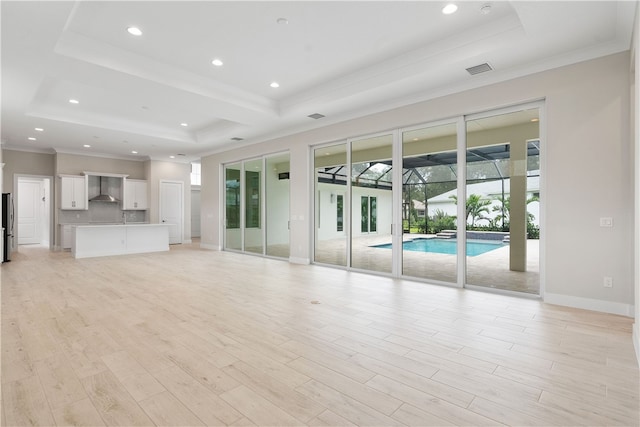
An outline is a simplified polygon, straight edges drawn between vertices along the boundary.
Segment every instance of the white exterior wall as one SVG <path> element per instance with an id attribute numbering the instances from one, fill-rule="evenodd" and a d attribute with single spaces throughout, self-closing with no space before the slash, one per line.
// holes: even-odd
<path id="1" fill-rule="evenodd" d="M 364 235 L 390 235 L 391 225 L 391 216 L 392 196 L 391 191 L 379 189 L 358 187 L 352 187 L 353 196 L 351 206 L 351 222 L 353 229 L 353 236 L 358 237 Z M 342 185 L 325 183 L 319 183 L 317 187 L 319 202 L 320 226 L 317 231 L 318 240 L 327 240 L 345 237 L 347 228 L 347 205 L 346 186 Z M 361 197 L 363 196 L 372 196 L 377 198 L 377 231 L 374 233 L 361 233 Z M 343 231 L 337 231 L 337 196 L 341 194 L 344 198 L 344 217 Z M 332 202 L 331 195 L 334 195 Z"/>

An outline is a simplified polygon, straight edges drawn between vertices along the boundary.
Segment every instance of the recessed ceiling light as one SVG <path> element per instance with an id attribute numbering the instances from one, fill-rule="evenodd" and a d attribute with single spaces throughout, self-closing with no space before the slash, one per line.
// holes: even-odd
<path id="1" fill-rule="evenodd" d="M 134 150 L 132 150 L 131 153 L 134 154 L 138 154 L 138 152 Z"/>
<path id="2" fill-rule="evenodd" d="M 137 27 L 132 26 L 127 28 L 127 32 L 132 35 L 136 36 L 140 36 L 142 35 L 142 31 Z"/>
<path id="3" fill-rule="evenodd" d="M 484 4 L 480 9 L 481 14 L 486 15 L 490 14 L 492 10 L 492 6 L 489 4 Z"/>
<path id="4" fill-rule="evenodd" d="M 75 99 L 69 99 L 69 103 L 75 104 L 79 104 L 79 101 Z"/>
<path id="5" fill-rule="evenodd" d="M 90 148 L 92 146 L 88 144 L 84 144 L 83 147 L 88 148 Z"/>
<path id="6" fill-rule="evenodd" d="M 276 20 L 277 23 L 281 25 L 287 25 L 289 22 L 287 18 L 283 18 L 281 17 Z"/>
<path id="7" fill-rule="evenodd" d="M 34 137 L 28 137 L 28 140 L 32 141 L 36 141 L 36 138 Z"/>
<path id="8" fill-rule="evenodd" d="M 186 127 L 188 126 L 188 124 L 183 122 L 184 123 L 180 123 L 181 126 Z"/>
<path id="9" fill-rule="evenodd" d="M 458 6 L 452 3 L 449 4 L 448 4 L 442 9 L 442 13 L 446 15 L 452 14 L 456 12 L 458 8 Z"/>
<path id="10" fill-rule="evenodd" d="M 531 122 L 538 122 L 539 120 L 539 118 L 533 118 L 532 117 Z"/>
<path id="11" fill-rule="evenodd" d="M 36 130 L 34 131 L 42 132 L 45 130 L 42 128 L 36 128 L 38 127 L 34 128 Z"/>
<path id="12" fill-rule="evenodd" d="M 278 88 L 280 86 L 279 83 L 278 83 L 274 81 L 274 83 L 273 81 L 270 85 L 270 87 L 274 88 Z"/>
<path id="13" fill-rule="evenodd" d="M 169 156 L 169 158 L 174 159 L 175 157 L 176 156 L 173 155 Z"/>
<path id="14" fill-rule="evenodd" d="M 223 61 L 217 58 L 216 58 L 212 60 L 212 64 L 215 66 L 219 67 L 223 65 Z"/>

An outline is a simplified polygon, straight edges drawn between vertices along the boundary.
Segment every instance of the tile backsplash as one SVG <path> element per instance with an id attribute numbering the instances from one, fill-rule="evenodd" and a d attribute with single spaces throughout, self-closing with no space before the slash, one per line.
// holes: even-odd
<path id="1" fill-rule="evenodd" d="M 99 223 L 121 223 L 125 221 L 128 223 L 142 223 L 147 221 L 146 211 L 122 211 L 120 203 L 89 202 L 89 209 L 85 211 L 59 210 L 59 224 L 76 224 Z"/>

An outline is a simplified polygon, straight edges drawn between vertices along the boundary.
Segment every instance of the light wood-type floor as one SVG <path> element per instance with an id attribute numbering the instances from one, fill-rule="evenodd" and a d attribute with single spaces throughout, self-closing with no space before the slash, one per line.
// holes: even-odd
<path id="1" fill-rule="evenodd" d="M 1 266 L 2 330 L 2 425 L 266 425 L 418 425 L 572 425 L 639 425 L 639 371 L 631 340 L 632 319 L 555 306 L 532 300 L 372 276 L 317 266 L 305 266 L 247 255 L 201 250 L 191 245 L 179 245 L 164 253 L 76 260 L 68 253 L 52 252 L 36 247 L 22 247 L 12 262 Z"/>

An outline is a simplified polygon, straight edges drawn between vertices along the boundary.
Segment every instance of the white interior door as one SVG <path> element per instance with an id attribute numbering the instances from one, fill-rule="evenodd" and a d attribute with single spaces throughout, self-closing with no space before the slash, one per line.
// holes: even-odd
<path id="1" fill-rule="evenodd" d="M 41 180 L 25 180 L 21 179 L 18 183 L 17 225 L 18 227 L 18 244 L 41 244 L 42 236 L 43 196 L 43 184 Z"/>
<path id="2" fill-rule="evenodd" d="M 183 214 L 184 210 L 183 205 L 184 196 L 183 194 L 184 183 L 180 181 L 160 181 L 160 222 L 169 224 L 169 244 L 181 244 L 183 240 L 184 221 Z"/>

